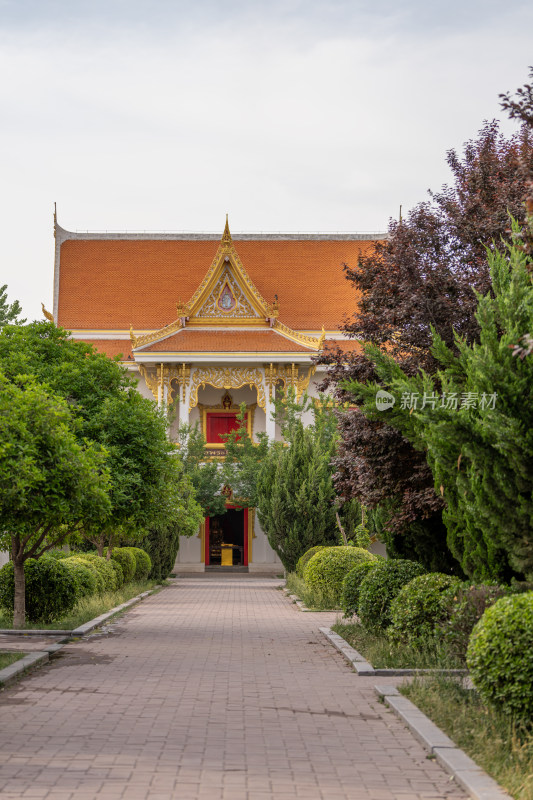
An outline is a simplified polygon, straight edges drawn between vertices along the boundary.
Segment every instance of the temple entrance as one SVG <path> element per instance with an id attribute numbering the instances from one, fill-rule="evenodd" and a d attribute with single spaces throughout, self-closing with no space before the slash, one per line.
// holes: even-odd
<path id="1" fill-rule="evenodd" d="M 205 562 L 206 566 L 223 568 L 244 567 L 248 566 L 247 518 L 248 510 L 233 506 L 228 508 L 225 514 L 206 519 L 205 554 Z"/>

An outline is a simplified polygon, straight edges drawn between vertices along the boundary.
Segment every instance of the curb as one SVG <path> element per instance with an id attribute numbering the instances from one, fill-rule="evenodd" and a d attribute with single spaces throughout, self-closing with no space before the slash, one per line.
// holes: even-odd
<path id="1" fill-rule="evenodd" d="M 16 681 L 25 674 L 42 665 L 48 662 L 51 655 L 63 648 L 66 642 L 51 645 L 42 651 L 36 651 L 27 655 L 0 671 L 0 689 L 3 689 Z"/>
<path id="2" fill-rule="evenodd" d="M 285 588 L 282 588 L 283 594 L 297 606 L 299 610 L 303 612 L 318 613 L 330 613 L 336 609 L 312 609 L 308 608 L 302 600 L 297 596 L 290 593 L 290 591 Z"/>
<path id="3" fill-rule="evenodd" d="M 456 782 L 475 800 L 509 800 L 510 796 L 480 767 L 462 750 L 416 706 L 409 700 L 398 692 L 396 687 L 381 685 L 374 685 L 374 691 L 408 727 L 418 741 L 434 756 L 441 767 L 454 777 Z"/>
<path id="4" fill-rule="evenodd" d="M 375 668 L 357 651 L 352 647 L 339 635 L 333 632 L 330 628 L 320 626 L 319 630 L 347 660 L 358 674 L 362 676 L 391 677 L 400 677 L 404 676 L 440 674 L 453 675 L 466 675 L 468 670 L 458 669 L 449 669 L 399 668 Z"/>

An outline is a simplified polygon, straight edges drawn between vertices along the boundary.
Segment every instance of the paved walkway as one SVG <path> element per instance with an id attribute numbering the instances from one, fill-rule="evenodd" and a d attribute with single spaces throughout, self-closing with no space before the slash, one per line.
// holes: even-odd
<path id="1" fill-rule="evenodd" d="M 317 630 L 320 625 L 331 624 L 335 615 L 301 613 L 283 596 L 272 579 L 206 578 L 183 579 L 142 603 L 102 633 L 69 645 L 55 661 L 0 695 L 0 797 L 4 800 L 27 798 L 54 800 L 170 800 L 294 800 L 422 800 L 465 797 L 402 725 L 372 694 L 373 679 L 357 677 Z"/>

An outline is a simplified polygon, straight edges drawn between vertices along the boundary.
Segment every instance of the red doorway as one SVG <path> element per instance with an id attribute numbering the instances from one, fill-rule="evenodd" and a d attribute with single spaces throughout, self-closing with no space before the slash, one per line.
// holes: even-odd
<path id="1" fill-rule="evenodd" d="M 221 544 L 232 545 L 232 566 L 248 566 L 248 509 L 236 505 L 226 504 L 227 513 L 219 516 L 205 518 L 205 566 L 221 566 Z"/>

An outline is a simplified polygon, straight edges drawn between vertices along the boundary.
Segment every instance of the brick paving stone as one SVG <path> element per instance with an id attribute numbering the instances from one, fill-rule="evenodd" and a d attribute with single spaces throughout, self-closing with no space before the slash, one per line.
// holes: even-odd
<path id="1" fill-rule="evenodd" d="M 334 622 L 335 614 L 301 613 L 281 594 L 272 578 L 197 576 L 178 580 L 96 634 L 66 646 L 47 666 L 0 694 L 0 795 L 3 800 L 123 800 L 386 800 L 463 800 L 466 796 L 435 761 L 427 760 L 425 750 L 373 693 L 374 679 L 358 676 L 317 630 Z"/>

